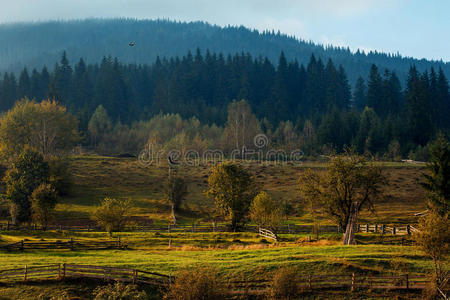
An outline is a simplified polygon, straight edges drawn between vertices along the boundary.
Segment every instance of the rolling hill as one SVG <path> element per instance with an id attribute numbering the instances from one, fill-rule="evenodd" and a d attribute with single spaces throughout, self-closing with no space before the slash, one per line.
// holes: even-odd
<path id="1" fill-rule="evenodd" d="M 243 27 L 221 27 L 202 22 L 192 22 L 188 23 L 165 20 L 105 19 L 87 19 L 83 20 L 4 24 L 0 25 L 0 71 L 9 71 L 18 72 L 26 65 L 28 69 L 41 68 L 44 64 L 51 68 L 60 58 L 63 51 L 67 51 L 69 59 L 73 64 L 81 57 L 90 63 L 99 62 L 103 56 L 110 55 L 125 63 L 153 63 L 157 56 L 171 57 L 185 55 L 189 50 L 194 51 L 198 48 L 226 54 L 233 54 L 237 52 L 249 52 L 253 57 L 266 56 L 276 63 L 282 50 L 288 59 L 297 59 L 300 63 L 307 64 L 312 53 L 326 62 L 330 57 L 337 65 L 341 63 L 347 72 L 350 82 L 354 83 L 360 74 L 367 75 L 371 64 L 376 64 L 381 69 L 387 68 L 396 71 L 402 83 L 409 68 L 414 63 L 420 72 L 431 67 L 442 68 L 448 77 L 450 76 L 450 62 L 420 60 L 401 56 L 397 54 L 352 52 L 348 49 L 321 45 L 299 39 L 277 32 L 261 32 Z M 134 42 L 134 46 L 130 47 L 129 42 Z"/>

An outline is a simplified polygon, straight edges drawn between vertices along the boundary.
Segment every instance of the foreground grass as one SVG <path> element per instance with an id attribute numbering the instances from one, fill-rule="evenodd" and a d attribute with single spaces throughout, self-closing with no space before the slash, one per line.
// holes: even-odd
<path id="1" fill-rule="evenodd" d="M 335 238 L 331 237 L 308 243 L 305 237 L 283 236 L 284 243 L 269 244 L 251 233 L 232 234 L 172 234 L 170 238 L 168 234 L 141 233 L 143 234 L 122 235 L 122 239 L 131 245 L 131 250 L 76 251 L 54 250 L 15 252 L 2 252 L 0 256 L 0 265 L 4 268 L 10 268 L 58 263 L 90 264 L 127 267 L 172 274 L 183 268 L 189 268 L 201 265 L 210 265 L 216 268 L 225 276 L 231 278 L 264 278 L 272 271 L 283 266 L 296 266 L 299 274 L 318 273 L 370 273 L 375 274 L 388 272 L 395 274 L 405 272 L 413 274 L 425 274 L 431 267 L 429 260 L 423 257 L 422 253 L 412 246 L 372 245 L 341 246 Z M 2 236 L 3 242 L 22 239 L 39 240 L 38 236 L 23 235 L 17 234 L 10 236 Z M 78 236 L 76 240 L 99 240 L 105 234 L 91 233 Z M 45 240 L 57 239 L 49 233 Z M 171 247 L 167 244 L 171 239 Z"/>
<path id="2" fill-rule="evenodd" d="M 281 267 L 287 266 L 296 268 L 298 274 L 370 274 L 397 275 L 407 273 L 411 275 L 424 275 L 431 270 L 431 262 L 414 246 L 372 245 L 343 246 L 338 243 L 342 235 L 336 234 L 321 235 L 319 240 L 310 242 L 307 235 L 282 235 L 280 244 L 269 243 L 253 233 L 158 233 L 128 232 L 116 233 L 115 237 L 120 236 L 122 241 L 131 245 L 129 250 L 74 251 L 64 250 L 27 250 L 23 252 L 0 252 L 0 264 L 2 269 L 15 268 L 22 268 L 26 265 L 35 266 L 60 263 L 87 264 L 134 268 L 174 275 L 181 269 L 203 266 L 210 266 L 217 269 L 225 279 L 271 279 L 274 271 Z M 90 294 L 96 283 L 73 282 L 43 282 L 41 286 L 36 283 L 0 286 L 0 299 L 48 299 L 49 295 L 59 296 L 62 292 L 85 299 L 90 299 Z M 0 232 L 0 244 L 21 240 L 35 241 L 44 240 L 48 241 L 63 240 L 71 237 L 77 240 L 94 241 L 109 240 L 105 233 L 93 232 L 88 233 L 20 231 Z M 315 298 L 332 299 L 338 298 L 379 299 L 373 295 L 368 296 L 363 292 L 350 295 L 348 291 L 327 293 L 318 291 L 310 295 L 304 295 L 301 299 Z M 358 234 L 357 239 L 371 244 L 383 238 L 391 239 L 396 237 L 371 234 Z M 395 298 L 399 295 L 390 293 L 379 297 Z M 155 299 L 160 299 L 160 294 L 153 292 Z"/>

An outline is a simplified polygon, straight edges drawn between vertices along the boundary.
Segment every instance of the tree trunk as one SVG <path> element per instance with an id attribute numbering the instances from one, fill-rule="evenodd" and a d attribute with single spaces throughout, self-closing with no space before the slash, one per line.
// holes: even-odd
<path id="1" fill-rule="evenodd" d="M 233 228 L 231 228 L 233 232 L 236 232 L 237 222 L 237 218 L 235 213 L 232 213 L 231 220 L 232 218 L 232 222 L 231 227 Z"/>
<path id="2" fill-rule="evenodd" d="M 176 221 L 175 210 L 175 206 L 176 205 L 172 204 L 171 209 L 172 213 L 172 217 L 173 225 L 176 225 Z"/>
<path id="3" fill-rule="evenodd" d="M 355 237 L 354 239 L 356 229 L 356 225 L 358 213 L 358 203 L 352 203 L 351 210 L 350 208 L 350 213 L 346 228 L 346 230 L 344 234 L 343 244 L 346 245 L 352 245 L 356 244 Z"/>

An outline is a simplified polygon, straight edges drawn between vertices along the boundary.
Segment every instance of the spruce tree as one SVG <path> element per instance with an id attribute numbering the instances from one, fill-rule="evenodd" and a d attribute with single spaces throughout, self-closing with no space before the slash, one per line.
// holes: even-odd
<path id="1" fill-rule="evenodd" d="M 373 63 L 370 70 L 368 82 L 368 87 L 366 101 L 366 106 L 372 108 L 378 114 L 382 113 L 384 108 L 383 107 L 383 88 L 382 79 L 378 71 L 378 68 Z"/>
<path id="2" fill-rule="evenodd" d="M 367 88 L 364 80 L 360 75 L 355 84 L 352 100 L 352 105 L 356 110 L 361 111 L 365 108 L 366 104 L 366 98 Z"/>

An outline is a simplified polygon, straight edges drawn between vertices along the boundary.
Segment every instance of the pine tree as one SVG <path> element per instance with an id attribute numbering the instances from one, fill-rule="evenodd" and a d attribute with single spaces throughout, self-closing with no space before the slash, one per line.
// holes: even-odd
<path id="1" fill-rule="evenodd" d="M 401 85 L 399 80 L 395 73 L 396 72 L 390 72 L 386 69 L 385 76 L 383 82 L 383 99 L 381 102 L 384 106 L 380 109 L 382 112 L 382 116 L 385 116 L 389 114 L 395 115 L 399 114 L 400 110 L 400 106 L 402 103 L 402 96 Z"/>
<path id="2" fill-rule="evenodd" d="M 448 117 L 448 113 L 450 110 L 450 103 L 449 84 L 447 79 L 442 69 L 440 67 L 436 84 L 436 98 L 435 102 L 436 120 L 437 126 L 441 128 L 450 129 L 450 118 Z"/>
<path id="3" fill-rule="evenodd" d="M 32 96 L 31 91 L 31 83 L 29 75 L 27 68 L 24 68 L 21 73 L 19 77 L 18 88 L 17 98 L 31 97 Z"/>
<path id="4" fill-rule="evenodd" d="M 383 88 L 382 79 L 378 71 L 378 69 L 374 63 L 371 67 L 368 82 L 368 87 L 366 101 L 366 106 L 374 109 L 377 115 L 382 114 L 384 109 L 383 96 Z"/>
<path id="5" fill-rule="evenodd" d="M 408 127 L 410 141 L 417 145 L 425 145 L 429 140 L 432 134 L 433 129 L 432 127 L 430 107 L 431 103 L 429 96 L 429 80 L 428 75 L 425 71 L 421 77 L 414 65 L 412 66 L 409 72 L 407 84 L 407 88 L 405 94 L 407 103 Z"/>
<path id="6" fill-rule="evenodd" d="M 364 109 L 366 105 L 366 98 L 367 88 L 364 80 L 360 75 L 355 84 L 352 100 L 352 106 L 359 111 L 365 110 Z"/>
<path id="7" fill-rule="evenodd" d="M 60 63 L 55 66 L 55 70 L 53 74 L 52 83 L 53 90 L 52 94 L 55 100 L 68 106 L 73 107 L 71 96 L 72 69 L 67 58 L 66 52 L 64 51 L 61 58 Z"/>

